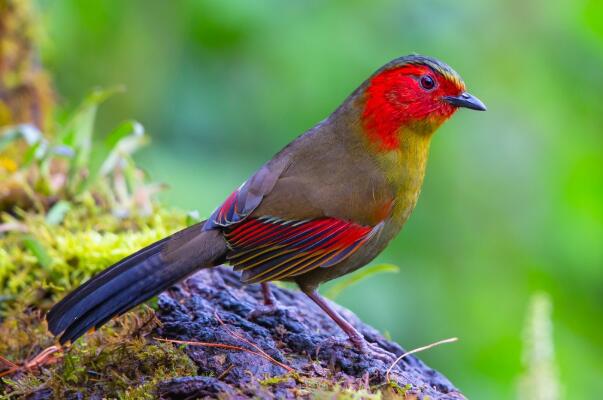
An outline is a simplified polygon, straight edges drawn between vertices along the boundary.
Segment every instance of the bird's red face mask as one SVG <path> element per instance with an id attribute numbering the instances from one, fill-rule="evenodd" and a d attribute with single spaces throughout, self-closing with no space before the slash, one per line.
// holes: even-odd
<path id="1" fill-rule="evenodd" d="M 365 93 L 365 107 L 363 113 L 363 126 L 369 138 L 376 142 L 384 150 L 392 150 L 399 147 L 400 135 L 405 127 L 414 131 L 430 134 L 434 131 L 460 107 L 478 110 L 486 110 L 484 104 L 478 99 L 466 92 L 464 83 L 456 73 L 447 71 L 437 71 L 426 65 L 407 64 L 402 66 L 384 70 L 371 78 Z"/>

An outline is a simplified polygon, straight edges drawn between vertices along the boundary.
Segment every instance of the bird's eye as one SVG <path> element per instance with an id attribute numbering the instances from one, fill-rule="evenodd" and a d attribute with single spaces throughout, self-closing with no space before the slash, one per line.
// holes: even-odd
<path id="1" fill-rule="evenodd" d="M 422 88 L 428 91 L 433 90 L 436 84 L 435 81 L 432 77 L 428 75 L 425 75 L 420 78 L 420 84 Z"/>

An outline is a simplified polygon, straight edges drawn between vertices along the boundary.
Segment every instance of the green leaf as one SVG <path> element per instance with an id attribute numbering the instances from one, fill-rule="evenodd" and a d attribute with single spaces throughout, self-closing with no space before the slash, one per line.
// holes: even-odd
<path id="1" fill-rule="evenodd" d="M 89 164 L 93 133 L 96 114 L 99 105 L 117 92 L 123 91 L 123 87 L 115 87 L 104 90 L 98 89 L 92 92 L 81 104 L 58 136 L 59 144 L 71 148 L 74 152 L 74 157 L 71 158 L 69 166 L 69 175 L 70 189 L 74 192 L 79 192 L 76 189 L 81 183 L 83 172 L 89 169 Z"/>
<path id="2" fill-rule="evenodd" d="M 47 224 L 52 225 L 56 225 L 60 224 L 63 220 L 66 214 L 71 208 L 71 204 L 68 201 L 62 200 L 56 203 L 51 207 L 46 216 L 45 220 Z"/>
<path id="3" fill-rule="evenodd" d="M 127 120 L 121 124 L 112 132 L 107 136 L 106 143 L 107 147 L 112 150 L 118 145 L 121 140 L 129 136 L 143 136 L 145 131 L 143 126 L 139 122 L 135 120 Z"/>
<path id="4" fill-rule="evenodd" d="M 34 161 L 35 161 L 40 152 L 41 144 L 40 142 L 31 146 L 25 150 L 23 157 L 22 167 L 27 167 Z"/>
<path id="5" fill-rule="evenodd" d="M 26 236 L 23 240 L 24 246 L 35 256 L 39 263 L 43 268 L 48 268 L 52 264 L 53 260 L 44 247 L 37 239 L 32 236 Z"/>
<path id="6" fill-rule="evenodd" d="M 134 120 L 129 120 L 122 123 L 113 131 L 108 136 L 104 146 L 96 146 L 94 150 L 94 156 L 90 158 L 88 166 L 89 174 L 87 178 L 77 189 L 76 194 L 80 194 L 87 190 L 96 183 L 99 178 L 105 176 L 114 171 L 120 161 L 127 160 L 131 154 L 149 142 L 148 138 L 145 133 L 144 128 L 140 123 Z"/>
<path id="7" fill-rule="evenodd" d="M 126 121 L 111 133 L 107 139 L 107 146 L 110 150 L 99 171 L 99 176 L 105 176 L 114 170 L 119 161 L 131 155 L 141 147 L 148 143 L 148 138 L 145 134 L 144 127 L 136 121 Z"/>
<path id="8" fill-rule="evenodd" d="M 400 269 L 398 266 L 391 264 L 378 264 L 365 267 L 350 275 L 340 280 L 329 288 L 324 295 L 330 299 L 334 299 L 341 294 L 341 292 L 350 286 L 355 284 L 367 278 L 383 273 L 398 273 Z"/>

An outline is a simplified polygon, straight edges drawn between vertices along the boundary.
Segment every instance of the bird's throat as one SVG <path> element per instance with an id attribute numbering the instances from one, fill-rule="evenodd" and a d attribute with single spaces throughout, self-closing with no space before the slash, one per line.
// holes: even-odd
<path id="1" fill-rule="evenodd" d="M 431 99 L 420 96 L 406 86 L 401 85 L 400 79 L 404 71 L 407 80 L 414 80 L 409 75 L 421 75 L 422 70 L 414 66 L 405 66 L 405 67 L 382 72 L 373 77 L 361 98 L 363 102 L 362 106 L 361 123 L 364 134 L 376 151 L 386 152 L 398 149 L 402 144 L 402 135 L 409 130 L 430 135 L 447 119 L 452 115 L 453 109 Z"/>
<path id="2" fill-rule="evenodd" d="M 392 188 L 395 198 L 391 217 L 395 220 L 403 224 L 410 215 L 416 204 L 420 193 L 424 178 L 427 164 L 431 139 L 432 135 L 421 132 L 417 132 L 410 130 L 399 133 L 399 144 L 397 149 L 391 151 L 379 153 L 377 157 L 383 169 Z"/>

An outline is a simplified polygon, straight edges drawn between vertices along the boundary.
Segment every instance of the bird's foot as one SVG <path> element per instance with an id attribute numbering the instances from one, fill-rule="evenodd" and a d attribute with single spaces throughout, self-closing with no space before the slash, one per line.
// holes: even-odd
<path id="1" fill-rule="evenodd" d="M 380 360 L 386 364 L 390 364 L 394 362 L 396 358 L 396 355 L 385 350 L 373 343 L 367 342 L 362 336 L 351 336 L 347 338 L 337 338 L 333 337 L 326 339 L 318 348 L 316 353 L 320 352 L 320 348 L 326 348 L 336 346 L 340 346 L 353 349 L 359 354 L 368 356 L 374 359 Z"/>
<path id="2" fill-rule="evenodd" d="M 380 347 L 374 343 L 370 343 L 365 341 L 366 346 L 361 351 L 365 354 L 369 355 L 369 356 L 382 361 L 388 364 L 392 364 L 396 359 L 396 355 Z"/>
<path id="3" fill-rule="evenodd" d="M 270 288 L 269 284 L 264 282 L 261 286 L 263 298 L 263 304 L 256 307 L 256 309 L 252 311 L 248 314 L 248 319 L 255 319 L 262 316 L 273 315 L 282 312 L 286 312 L 290 307 L 279 305 Z"/>
<path id="4" fill-rule="evenodd" d="M 377 345 L 373 343 L 367 342 L 363 337 L 359 336 L 350 336 L 350 341 L 359 352 L 363 354 L 368 355 L 372 357 L 380 360 L 386 363 L 392 363 L 396 358 L 395 354 L 389 352 L 383 349 Z"/>

